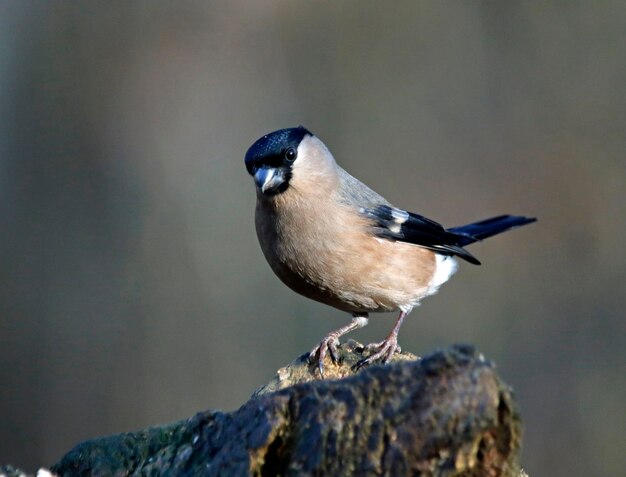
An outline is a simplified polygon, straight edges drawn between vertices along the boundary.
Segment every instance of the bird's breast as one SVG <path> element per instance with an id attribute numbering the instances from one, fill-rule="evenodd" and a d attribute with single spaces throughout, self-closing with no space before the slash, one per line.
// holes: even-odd
<path id="1" fill-rule="evenodd" d="M 428 295 L 429 285 L 435 273 L 435 255 L 431 251 L 408 244 L 377 238 L 369 230 L 370 224 L 354 210 L 334 203 L 324 206 L 323 202 L 314 205 L 291 201 L 287 204 L 258 200 L 256 212 L 256 230 L 263 253 L 275 274 L 288 286 L 299 294 L 348 312 L 367 312 L 390 311 L 412 307 L 424 296 Z"/>

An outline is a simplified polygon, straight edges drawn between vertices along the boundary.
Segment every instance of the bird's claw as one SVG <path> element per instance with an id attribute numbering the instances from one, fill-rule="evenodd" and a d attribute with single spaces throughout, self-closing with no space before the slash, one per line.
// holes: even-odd
<path id="1" fill-rule="evenodd" d="M 309 354 L 309 363 L 315 363 L 316 359 L 321 378 L 325 377 L 324 376 L 323 364 L 327 353 L 329 354 L 333 364 L 337 364 L 339 360 L 337 348 L 339 344 L 339 340 L 336 334 L 332 333 L 324 338 Z"/>
<path id="2" fill-rule="evenodd" d="M 363 353 L 369 352 L 373 351 L 374 353 L 381 349 L 382 348 L 387 344 L 387 340 L 383 340 L 383 341 L 375 343 L 371 343 L 364 346 L 363 349 Z M 397 353 L 402 353 L 401 348 L 399 344 L 397 344 L 397 340 L 396 339 L 396 344 L 394 352 Z"/>
<path id="3" fill-rule="evenodd" d="M 354 370 L 360 370 L 363 366 L 368 365 L 375 361 L 380 360 L 382 364 L 386 364 L 396 352 L 400 352 L 400 348 L 397 342 L 397 337 L 389 337 L 380 343 L 373 343 L 365 346 L 364 351 L 377 350 L 374 353 L 359 361 L 354 366 Z"/>

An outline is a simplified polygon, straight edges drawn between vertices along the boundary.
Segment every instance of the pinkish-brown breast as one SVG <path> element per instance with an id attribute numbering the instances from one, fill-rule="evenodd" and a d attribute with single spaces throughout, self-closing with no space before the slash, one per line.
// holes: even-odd
<path id="1" fill-rule="evenodd" d="M 288 286 L 299 294 L 348 312 L 379 312 L 410 308 L 428 293 L 429 283 L 435 271 L 435 257 L 433 252 L 413 245 L 377 238 L 370 233 L 369 224 L 357 211 L 335 199 L 332 190 L 320 191 L 308 191 L 304 195 L 295 187 L 273 198 L 260 198 L 257 203 L 256 216 L 256 231 L 264 254 L 277 276 Z"/>

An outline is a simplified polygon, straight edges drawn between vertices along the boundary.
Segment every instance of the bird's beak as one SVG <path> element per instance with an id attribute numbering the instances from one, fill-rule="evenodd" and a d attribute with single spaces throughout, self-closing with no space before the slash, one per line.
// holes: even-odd
<path id="1" fill-rule="evenodd" d="M 254 179 L 255 183 L 262 193 L 273 192 L 277 191 L 280 186 L 284 183 L 285 179 L 281 170 L 277 168 L 264 167 L 257 170 L 254 174 Z"/>

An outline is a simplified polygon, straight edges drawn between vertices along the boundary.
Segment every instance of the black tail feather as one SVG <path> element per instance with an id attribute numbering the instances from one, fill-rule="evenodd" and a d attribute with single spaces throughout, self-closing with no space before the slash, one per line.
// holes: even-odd
<path id="1" fill-rule="evenodd" d="M 457 243 L 462 247 L 467 245 L 520 226 L 535 222 L 538 219 L 521 216 L 502 215 L 474 223 L 448 229 L 447 231 L 455 234 L 461 236 Z"/>

